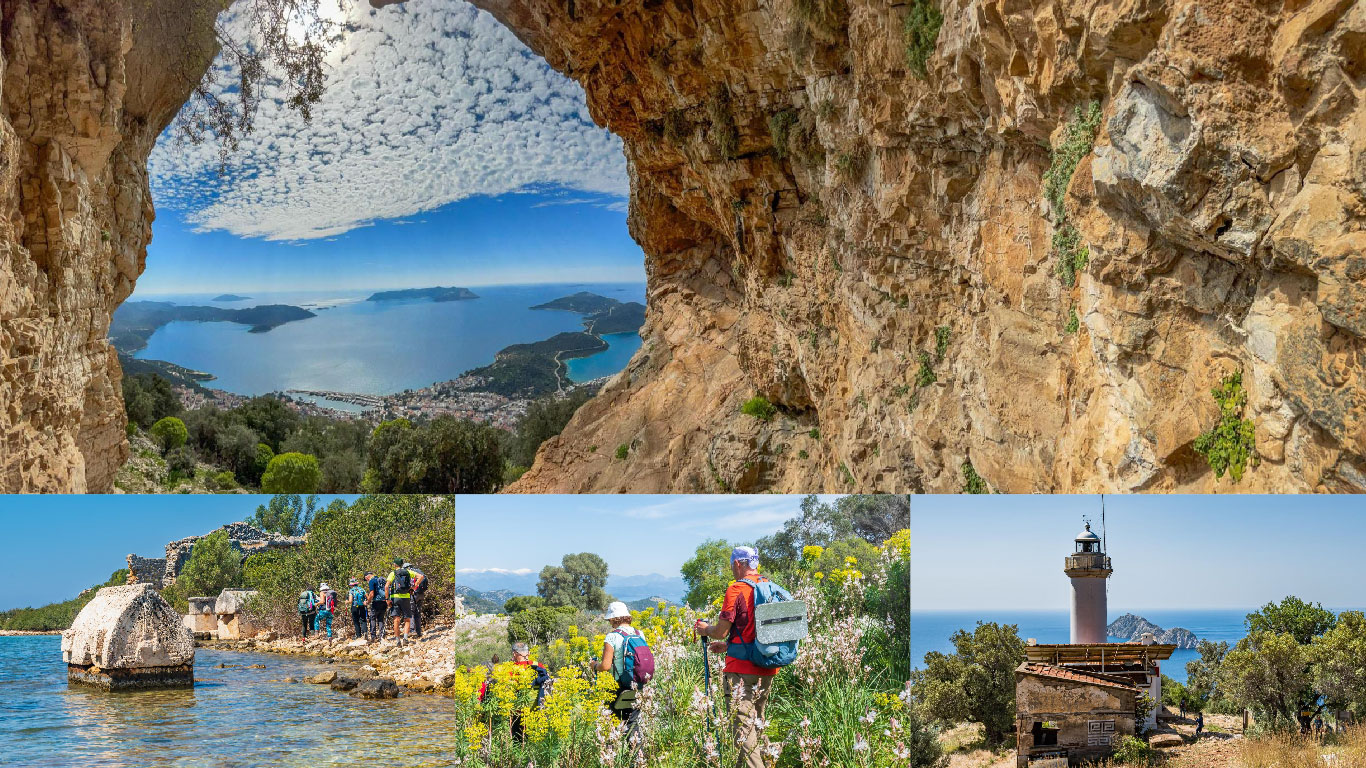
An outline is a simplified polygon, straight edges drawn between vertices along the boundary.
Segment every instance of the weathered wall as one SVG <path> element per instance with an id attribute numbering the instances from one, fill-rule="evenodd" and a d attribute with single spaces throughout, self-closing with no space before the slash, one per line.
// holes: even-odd
<path id="1" fill-rule="evenodd" d="M 1018 765 L 1025 765 L 1030 751 L 1034 746 L 1031 730 L 1035 721 L 1052 721 L 1058 726 L 1057 746 L 1068 749 L 1069 764 L 1080 765 L 1085 761 L 1100 761 L 1112 754 L 1114 743 L 1120 736 L 1135 734 L 1135 698 L 1136 692 L 1030 675 L 1017 675 L 1016 694 L 1017 721 L 1016 728 Z M 1090 734 L 1089 723 L 1097 721 L 1112 723 L 1112 731 Z"/>
<path id="2" fill-rule="evenodd" d="M 944 23 L 924 81 L 908 74 L 901 27 L 911 6 L 859 0 L 478 0 L 558 69 L 583 83 L 594 118 L 623 137 L 632 180 L 630 228 L 646 253 L 650 305 L 644 345 L 628 369 L 545 447 L 516 490 L 959 490 L 966 461 L 998 491 L 1223 490 L 1191 445 L 1218 413 L 1208 391 L 1226 373 L 1243 369 L 1261 462 L 1236 488 L 1241 491 L 1366 489 L 1366 322 L 1360 310 L 1366 276 L 1366 121 L 1361 100 L 1366 7 L 1346 0 L 1060 0 L 1023 5 L 995 0 L 944 1 Z M 0 152 L 0 481 L 7 490 L 105 490 L 125 453 L 116 366 L 104 337 L 110 314 L 140 272 L 152 214 L 144 161 L 158 132 L 189 92 L 213 48 L 196 3 L 23 0 L 4 3 Z M 1094 98 L 1104 109 L 1097 149 L 1078 166 L 1066 205 L 1092 256 L 1074 288 L 1056 278 L 1041 179 L 1068 114 Z M 758 392 L 783 408 L 771 423 L 739 414 L 740 404 Z M 769 119 L 789 109 L 796 120 L 785 156 L 775 150 Z M 943 360 L 934 353 L 938 327 L 949 329 Z M 1076 334 L 1064 330 L 1073 307 L 1081 320 Z"/>
<path id="3" fill-rule="evenodd" d="M 594 118 L 624 137 L 632 178 L 631 230 L 647 252 L 650 309 L 643 348 L 625 373 L 548 444 L 515 490 L 960 490 L 965 461 L 1000 491 L 1360 490 L 1366 487 L 1366 256 L 1366 111 L 1365 6 L 1341 0 L 1284 3 L 1247 0 L 942 2 L 945 20 L 924 81 L 908 74 L 902 32 L 909 4 L 823 0 L 809 23 L 791 0 L 476 0 L 585 88 Z M 1067 117 L 1092 99 L 1104 109 L 1096 149 L 1077 168 L 1065 206 L 1092 255 L 1071 289 L 1056 277 L 1042 178 Z M 1217 481 L 1191 444 L 1218 416 L 1210 388 L 1242 368 L 1261 461 L 1238 486 Z M 775 152 L 768 120 L 785 109 L 800 117 L 787 158 Z M 758 392 L 784 409 L 771 424 L 739 414 L 741 403 Z M 928 353 L 935 383 L 918 387 L 919 353 Z M 946 356 L 935 360 L 935 328 L 949 328 Z M 1081 319 L 1077 333 L 1064 330 L 1073 306 Z M 733 123 L 734 158 L 723 153 Z"/>
<path id="4" fill-rule="evenodd" d="M 130 294 L 143 268 L 153 213 L 145 163 L 156 137 L 183 103 L 215 51 L 210 20 L 220 0 L 4 0 L 0 18 L 0 489 L 11 491 L 107 491 L 127 454 L 119 368 L 106 336 L 113 309 Z"/>

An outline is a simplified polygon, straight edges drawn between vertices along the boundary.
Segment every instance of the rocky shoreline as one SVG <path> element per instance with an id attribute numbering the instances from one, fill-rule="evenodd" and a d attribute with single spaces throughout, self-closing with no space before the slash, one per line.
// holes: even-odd
<path id="1" fill-rule="evenodd" d="M 454 662 L 455 634 L 451 626 L 435 625 L 426 629 L 421 640 L 409 640 L 401 647 L 391 637 L 377 643 L 368 644 L 362 640 L 336 638 L 329 642 L 326 638 L 277 637 L 273 632 L 262 632 L 255 638 L 232 641 L 198 641 L 197 646 L 219 650 L 319 657 L 360 664 L 360 678 L 390 679 L 399 687 L 411 692 L 451 696 L 455 667 Z M 324 680 L 311 678 L 307 681 L 335 685 L 337 679 L 350 679 L 346 674 L 334 674 L 332 679 Z"/>
<path id="2" fill-rule="evenodd" d="M 48 636 L 52 635 L 61 636 L 61 630 L 36 631 L 24 630 L 0 630 L 0 637 L 15 636 Z"/>

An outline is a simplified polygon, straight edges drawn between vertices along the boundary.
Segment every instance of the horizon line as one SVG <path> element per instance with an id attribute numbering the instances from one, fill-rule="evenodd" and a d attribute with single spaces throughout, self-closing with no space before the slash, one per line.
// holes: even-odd
<path id="1" fill-rule="evenodd" d="M 477 282 L 455 283 L 448 285 L 344 287 L 307 288 L 303 287 L 263 289 L 239 287 L 206 290 L 202 291 L 192 290 L 152 291 L 141 295 L 156 296 L 208 293 L 235 293 L 252 292 L 265 294 L 307 291 L 325 292 L 330 291 L 384 291 L 417 289 L 439 287 L 452 288 L 537 286 L 542 285 L 635 285 L 648 284 L 648 280 L 597 280 L 561 281 L 552 280 L 546 281 L 511 282 Z M 136 287 L 128 300 L 139 294 Z"/>

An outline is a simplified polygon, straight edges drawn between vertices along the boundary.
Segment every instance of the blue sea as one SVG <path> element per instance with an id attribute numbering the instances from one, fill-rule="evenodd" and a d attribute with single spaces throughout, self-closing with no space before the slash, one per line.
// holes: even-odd
<path id="1" fill-rule="evenodd" d="M 407 766 L 429 768 L 454 765 L 455 719 L 448 698 L 432 695 L 405 695 L 393 700 L 365 700 L 318 685 L 285 681 L 286 676 L 300 679 L 327 669 L 344 671 L 345 665 L 329 665 L 316 658 L 197 649 L 193 688 L 112 693 L 68 683 L 58 636 L 0 637 L 0 764 L 31 767 L 130 768 L 145 766 L 273 766 L 299 768 L 326 765 Z"/>
<path id="2" fill-rule="evenodd" d="M 645 284 L 578 283 L 471 287 L 479 299 L 444 302 L 421 301 L 365 302 L 373 291 L 235 292 L 252 298 L 246 301 L 213 302 L 214 294 L 136 295 L 133 300 L 172 301 L 179 304 L 240 308 L 264 304 L 291 304 L 315 311 L 316 317 L 284 324 L 264 333 L 250 333 L 247 325 L 223 322 L 173 322 L 159 329 L 134 357 L 164 360 L 216 376 L 207 386 L 246 395 L 297 389 L 386 394 L 429 386 L 491 362 L 498 351 L 511 344 L 533 342 L 567 331 L 582 330 L 582 315 L 563 311 L 531 310 L 531 306 L 584 290 L 624 302 L 645 300 Z M 620 372 L 641 342 L 636 333 L 605 335 L 610 348 L 596 355 L 568 362 L 570 379 L 583 381 Z"/>
<path id="3" fill-rule="evenodd" d="M 1021 639 L 1035 638 L 1039 643 L 1067 643 L 1070 639 L 1070 615 L 1068 611 L 913 611 L 911 626 L 911 649 L 914 668 L 922 667 L 925 654 L 931 652 L 952 653 L 954 649 L 950 637 L 959 628 L 971 631 L 978 621 L 1017 625 Z M 1199 638 L 1215 642 L 1226 641 L 1232 645 L 1246 635 L 1244 619 L 1255 607 L 1244 610 L 1223 610 L 1129 611 L 1164 628 L 1182 627 L 1191 631 Z M 1179 682 L 1186 682 L 1186 662 L 1199 658 L 1196 651 L 1178 649 L 1169 660 L 1161 664 L 1161 672 Z M 1126 611 L 1109 615 L 1108 620 L 1112 622 Z"/>

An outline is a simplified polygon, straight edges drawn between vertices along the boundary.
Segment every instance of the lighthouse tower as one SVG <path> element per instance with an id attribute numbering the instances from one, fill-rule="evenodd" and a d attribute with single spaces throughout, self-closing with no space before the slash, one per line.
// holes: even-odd
<path id="1" fill-rule="evenodd" d="M 1071 632 L 1071 644 L 1090 644 L 1107 642 L 1107 604 L 1106 581 L 1112 573 L 1110 558 L 1103 553 L 1101 538 L 1093 533 L 1088 522 L 1084 531 L 1075 538 L 1075 552 L 1066 558 L 1064 571 L 1072 583 Z"/>

